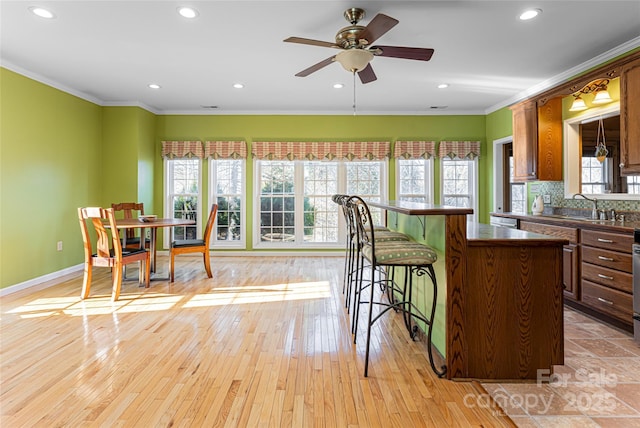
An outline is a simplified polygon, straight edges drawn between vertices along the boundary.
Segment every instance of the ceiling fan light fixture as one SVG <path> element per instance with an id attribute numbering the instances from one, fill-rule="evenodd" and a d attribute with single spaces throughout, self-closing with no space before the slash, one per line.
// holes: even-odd
<path id="1" fill-rule="evenodd" d="M 369 63 L 373 58 L 374 55 L 370 52 L 366 50 L 360 49 L 348 49 L 350 50 L 345 50 L 335 55 L 335 60 L 339 62 L 346 71 L 353 72 L 357 72 L 363 70 Z"/>

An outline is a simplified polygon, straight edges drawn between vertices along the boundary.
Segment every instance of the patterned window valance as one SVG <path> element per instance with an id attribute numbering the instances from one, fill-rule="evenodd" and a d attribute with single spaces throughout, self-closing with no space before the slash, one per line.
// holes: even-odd
<path id="1" fill-rule="evenodd" d="M 245 141 L 205 141 L 204 146 L 204 158 L 223 159 L 247 159 L 247 146 Z"/>
<path id="2" fill-rule="evenodd" d="M 390 142 L 254 142 L 252 146 L 252 154 L 255 158 L 265 160 L 281 160 L 286 159 L 290 160 L 301 159 L 311 160 L 320 159 L 374 160 L 380 160 L 390 157 Z"/>
<path id="3" fill-rule="evenodd" d="M 439 145 L 439 157 L 444 158 L 444 157 L 464 159 L 474 159 L 480 156 L 480 149 L 481 145 L 480 141 L 441 141 Z"/>
<path id="4" fill-rule="evenodd" d="M 202 141 L 162 141 L 162 157 L 171 159 L 176 158 L 204 158 L 204 151 Z"/>
<path id="5" fill-rule="evenodd" d="M 429 159 L 436 156 L 436 145 L 435 141 L 396 141 L 394 148 L 394 158 L 411 159 Z"/>

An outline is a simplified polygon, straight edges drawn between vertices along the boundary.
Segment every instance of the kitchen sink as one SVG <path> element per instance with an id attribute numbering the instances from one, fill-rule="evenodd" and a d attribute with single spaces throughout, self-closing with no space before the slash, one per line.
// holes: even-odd
<path id="1" fill-rule="evenodd" d="M 593 219 L 585 217 L 578 216 L 560 215 L 544 215 L 543 217 L 562 219 L 571 220 L 583 221 L 588 222 L 599 223 L 603 223 L 613 222 L 613 220 L 609 220 Z"/>

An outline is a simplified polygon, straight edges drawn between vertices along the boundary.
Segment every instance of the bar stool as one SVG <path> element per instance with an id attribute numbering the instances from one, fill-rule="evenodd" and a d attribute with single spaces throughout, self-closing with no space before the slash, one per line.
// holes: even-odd
<path id="1" fill-rule="evenodd" d="M 405 325 L 409 331 L 411 338 L 415 339 L 417 327 L 413 322 L 414 318 L 423 321 L 427 327 L 428 355 L 432 370 L 440 377 L 446 375 L 446 365 L 437 370 L 434 362 L 431 341 L 432 332 L 437 300 L 437 282 L 433 265 L 437 260 L 437 253 L 429 246 L 411 241 L 393 241 L 381 242 L 377 240 L 369 207 L 363 199 L 357 196 L 353 196 L 346 202 L 356 222 L 356 238 L 361 249 L 360 253 L 361 263 L 367 262 L 370 268 L 369 284 L 365 284 L 362 275 L 356 287 L 355 322 L 354 344 L 356 342 L 359 308 L 362 303 L 368 303 L 368 315 L 367 326 L 364 376 L 368 377 L 369 354 L 371 338 L 371 330 L 375 322 L 388 311 L 393 310 L 403 312 Z M 433 286 L 433 299 L 429 315 L 422 314 L 412 301 L 413 274 L 420 276 L 426 274 Z M 401 288 L 392 278 L 376 280 L 376 273 L 382 268 L 397 268 L 404 268 L 404 282 Z M 388 303 L 381 300 L 375 301 L 375 284 L 380 284 L 383 292 L 387 290 Z M 362 291 L 366 288 L 370 288 L 370 296 L 368 301 L 361 301 Z M 374 305 L 384 308 L 374 316 L 373 311 Z"/>
<path id="2" fill-rule="evenodd" d="M 340 206 L 340 209 L 344 215 L 347 232 L 346 240 L 345 263 L 343 285 L 343 294 L 345 294 L 345 306 L 350 313 L 352 289 L 352 285 L 357 283 L 358 276 L 362 269 L 357 263 L 360 259 L 360 247 L 356 237 L 356 231 L 355 220 L 352 214 L 352 210 L 345 205 L 351 196 L 340 194 L 332 195 L 332 201 Z M 387 228 L 383 226 L 373 226 L 376 233 L 376 239 L 380 241 L 409 241 L 410 239 L 407 235 L 397 232 L 391 231 Z"/>

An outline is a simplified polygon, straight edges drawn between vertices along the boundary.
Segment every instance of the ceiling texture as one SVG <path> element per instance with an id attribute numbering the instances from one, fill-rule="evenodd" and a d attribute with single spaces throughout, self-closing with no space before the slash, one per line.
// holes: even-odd
<path id="1" fill-rule="evenodd" d="M 157 114 L 344 114 L 419 115 L 442 114 L 486 114 L 564 81 L 578 73 L 640 45 L 640 0 L 617 1 L 613 0 L 411 1 L 174 1 L 91 1 L 1 0 L 0 5 L 0 56 L 1 66 L 103 106 L 140 106 Z M 366 15 L 359 24 L 365 26 L 380 12 L 396 19 L 400 22 L 373 44 L 430 48 L 436 50 L 429 62 L 375 56 L 371 63 L 378 79 L 365 85 L 335 62 L 304 78 L 295 74 L 339 52 L 332 48 L 282 42 L 290 36 L 333 42 L 339 29 L 350 25 L 342 14 L 350 7 L 363 8 Z M 29 6 L 44 6 L 56 15 L 47 21 L 30 13 Z M 178 6 L 191 6 L 199 12 L 195 19 L 185 19 L 177 13 Z M 543 10 L 537 18 L 527 21 L 517 19 L 521 12 L 531 7 Z M 334 83 L 344 83 L 343 89 L 333 89 Z M 149 89 L 151 82 L 160 85 L 161 89 Z M 244 89 L 233 88 L 234 83 L 243 83 Z M 445 89 L 436 88 L 442 82 L 450 85 Z"/>

